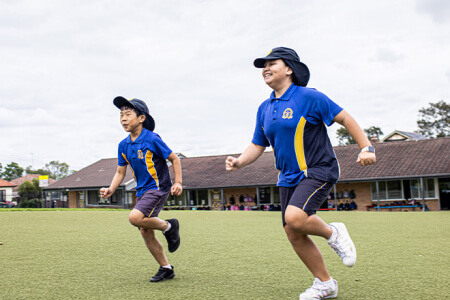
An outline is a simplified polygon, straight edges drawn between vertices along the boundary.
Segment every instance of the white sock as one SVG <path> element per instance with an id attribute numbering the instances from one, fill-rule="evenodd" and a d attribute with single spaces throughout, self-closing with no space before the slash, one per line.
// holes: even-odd
<path id="1" fill-rule="evenodd" d="M 169 265 L 162 266 L 163 268 L 172 269 L 172 267 L 169 263 Z"/>
<path id="2" fill-rule="evenodd" d="M 166 230 L 163 231 L 163 233 L 166 233 L 169 229 L 170 231 L 171 225 L 171 223 L 169 222 L 167 222 L 168 226 L 167 226 Z"/>
<path id="3" fill-rule="evenodd" d="M 331 278 L 327 281 L 320 281 L 323 283 L 327 284 L 331 284 L 333 281 L 334 280 L 330 277 Z"/>
<path id="4" fill-rule="evenodd" d="M 332 234 L 330 238 L 326 241 L 329 243 L 331 243 L 335 241 L 337 237 L 337 231 L 335 227 L 334 226 L 330 226 L 332 230 Z"/>

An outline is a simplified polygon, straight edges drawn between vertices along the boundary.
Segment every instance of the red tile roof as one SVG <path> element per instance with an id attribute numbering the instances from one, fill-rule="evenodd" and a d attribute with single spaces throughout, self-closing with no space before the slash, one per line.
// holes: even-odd
<path id="1" fill-rule="evenodd" d="M 6 181 L 7 180 L 0 179 L 0 187 L 12 187 L 17 186 L 14 183 Z"/>
<path id="2" fill-rule="evenodd" d="M 21 177 L 13 180 L 11 182 L 15 184 L 17 187 L 18 188 L 23 182 L 28 181 L 32 182 L 33 179 L 38 179 L 40 178 L 38 177 L 43 175 L 35 174 L 28 174 L 26 175 Z M 49 178 L 49 184 L 56 182 L 56 180 L 51 178 Z"/>

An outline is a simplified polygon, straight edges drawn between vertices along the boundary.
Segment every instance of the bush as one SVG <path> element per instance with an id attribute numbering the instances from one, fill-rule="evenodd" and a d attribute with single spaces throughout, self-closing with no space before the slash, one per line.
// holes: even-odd
<path id="1" fill-rule="evenodd" d="M 30 199 L 28 200 L 24 200 L 20 202 L 18 206 L 21 208 L 38 208 L 42 207 L 42 201 L 38 199 Z"/>

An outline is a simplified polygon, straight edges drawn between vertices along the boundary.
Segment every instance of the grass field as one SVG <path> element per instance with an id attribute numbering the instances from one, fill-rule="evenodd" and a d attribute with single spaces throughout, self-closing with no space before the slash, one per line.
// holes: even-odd
<path id="1" fill-rule="evenodd" d="M 312 284 L 313 278 L 292 250 L 281 226 L 280 212 L 210 211 L 163 211 L 160 216 L 164 218 L 176 217 L 180 220 L 182 241 L 179 251 L 168 255 L 169 262 L 175 266 L 176 279 L 159 283 L 149 283 L 149 279 L 159 268 L 146 249 L 138 231 L 128 223 L 128 210 L 107 211 L 86 210 L 74 211 L 18 211 L 0 210 L 0 273 L 0 299 L 231 299 L 298 299 L 299 294 Z M 358 250 L 358 262 L 353 268 L 346 268 L 322 238 L 315 238 L 331 274 L 339 283 L 339 299 L 445 299 L 450 293 L 448 275 L 450 268 L 450 213 L 446 212 L 393 212 L 320 212 L 319 214 L 326 222 L 341 221 L 345 222 Z M 157 233 L 165 246 L 162 235 Z"/>

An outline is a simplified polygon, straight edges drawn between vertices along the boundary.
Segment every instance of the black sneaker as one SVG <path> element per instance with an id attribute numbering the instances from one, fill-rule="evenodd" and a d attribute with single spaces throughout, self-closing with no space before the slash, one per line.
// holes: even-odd
<path id="1" fill-rule="evenodd" d="M 180 244 L 179 225 L 179 223 L 177 219 L 170 219 L 165 221 L 169 222 L 171 224 L 171 228 L 166 232 L 164 234 L 167 240 L 168 244 L 169 252 L 175 252 L 178 248 Z"/>
<path id="2" fill-rule="evenodd" d="M 173 279 L 175 275 L 173 268 L 175 267 L 171 266 L 172 268 L 172 269 L 160 267 L 158 271 L 154 276 L 150 278 L 150 282 L 157 282 L 166 280 L 171 279 Z"/>

